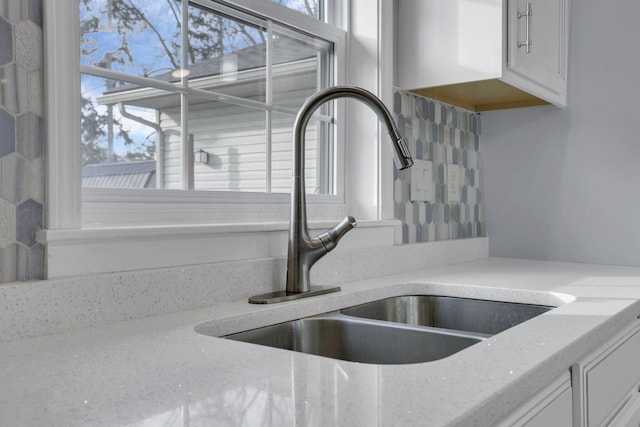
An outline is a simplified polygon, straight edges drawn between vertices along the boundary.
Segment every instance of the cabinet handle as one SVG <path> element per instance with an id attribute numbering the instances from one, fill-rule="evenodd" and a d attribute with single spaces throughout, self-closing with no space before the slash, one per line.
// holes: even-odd
<path id="1" fill-rule="evenodd" d="M 524 42 L 518 41 L 517 46 L 518 48 L 525 47 L 527 54 L 530 53 L 530 49 L 532 44 L 530 37 L 530 23 L 532 15 L 532 2 L 527 2 L 525 11 L 523 12 L 517 11 L 517 19 L 525 18 L 526 34 L 526 38 Z"/>

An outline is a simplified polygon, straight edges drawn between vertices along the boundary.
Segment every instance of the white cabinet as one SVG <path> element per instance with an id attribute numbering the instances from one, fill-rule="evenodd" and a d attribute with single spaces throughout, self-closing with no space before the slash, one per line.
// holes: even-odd
<path id="1" fill-rule="evenodd" d="M 398 0 L 397 41 L 396 61 L 397 65 L 397 85 L 403 89 L 476 111 L 547 104 L 566 106 L 569 0 Z"/>
<path id="2" fill-rule="evenodd" d="M 580 420 L 580 424 L 588 427 L 605 425 L 616 426 L 630 426 L 637 427 L 640 423 L 640 327 L 636 323 L 634 328 L 626 331 L 616 337 L 607 345 L 582 362 L 572 367 L 574 386 L 576 394 L 574 400 L 579 408 L 576 412 Z"/>
<path id="3" fill-rule="evenodd" d="M 568 372 L 546 388 L 506 419 L 499 424 L 499 427 L 547 427 L 551 426 L 558 427 L 572 427 L 573 423 L 572 406 L 572 391 L 570 377 Z"/>

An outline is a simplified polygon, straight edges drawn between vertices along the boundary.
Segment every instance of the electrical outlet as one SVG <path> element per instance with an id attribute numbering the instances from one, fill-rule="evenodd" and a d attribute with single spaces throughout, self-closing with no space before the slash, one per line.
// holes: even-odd
<path id="1" fill-rule="evenodd" d="M 433 166 L 431 161 L 427 161 L 418 159 L 414 159 L 414 165 L 410 168 L 411 174 L 411 192 L 410 197 L 412 201 L 433 201 L 434 197 Z"/>
<path id="2" fill-rule="evenodd" d="M 460 202 L 461 176 L 460 166 L 453 164 L 447 164 L 447 174 L 446 178 L 447 192 L 447 202 Z"/>

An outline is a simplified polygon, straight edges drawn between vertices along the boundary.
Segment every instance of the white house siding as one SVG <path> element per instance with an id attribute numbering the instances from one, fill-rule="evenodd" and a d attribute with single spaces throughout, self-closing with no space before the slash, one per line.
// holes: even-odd
<path id="1" fill-rule="evenodd" d="M 266 112 L 259 110 L 222 103 L 204 103 L 189 106 L 189 133 L 193 135 L 194 151 L 203 150 L 209 154 L 209 162 L 205 164 L 194 164 L 194 189 L 226 191 L 264 192 L 266 188 L 267 159 Z M 271 152 L 272 178 L 272 192 L 290 192 L 292 131 L 294 117 L 280 113 L 274 113 L 272 123 L 272 148 Z M 179 122 L 180 112 L 178 108 L 162 111 L 160 124 L 165 131 L 164 170 L 164 187 L 170 189 L 182 188 L 181 142 Z M 316 192 L 317 148 L 317 125 L 311 121 L 307 129 L 305 156 L 305 172 L 307 192 Z"/>

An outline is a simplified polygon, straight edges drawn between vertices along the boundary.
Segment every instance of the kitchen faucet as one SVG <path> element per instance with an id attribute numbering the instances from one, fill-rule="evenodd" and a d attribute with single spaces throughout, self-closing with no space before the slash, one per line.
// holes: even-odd
<path id="1" fill-rule="evenodd" d="M 306 214 L 304 170 L 305 134 L 307 124 L 317 108 L 326 102 L 342 97 L 356 99 L 368 105 L 385 125 L 391 138 L 394 161 L 399 170 L 410 167 L 413 162 L 405 142 L 399 133 L 389 111 L 381 101 L 371 93 L 361 88 L 352 86 L 335 86 L 317 92 L 306 100 L 296 117 L 294 125 L 293 156 L 293 168 L 287 266 L 286 289 L 249 298 L 249 302 L 262 304 L 279 302 L 339 291 L 341 287 L 330 287 L 310 286 L 310 268 L 324 255 L 335 248 L 339 240 L 356 225 L 356 220 L 351 216 L 347 216 L 333 228 L 313 238 L 309 237 Z"/>

